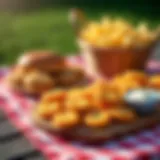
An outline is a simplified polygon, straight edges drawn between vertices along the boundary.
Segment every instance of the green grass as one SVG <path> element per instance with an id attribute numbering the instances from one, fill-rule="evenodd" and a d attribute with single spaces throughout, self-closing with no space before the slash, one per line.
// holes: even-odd
<path id="1" fill-rule="evenodd" d="M 17 56 L 25 51 L 36 49 L 51 49 L 59 52 L 64 55 L 70 53 L 74 53 L 78 52 L 78 48 L 75 42 L 76 37 L 75 36 L 69 23 L 67 19 L 68 9 L 66 8 L 62 8 L 58 9 L 53 9 L 45 10 L 34 12 L 23 14 L 17 14 L 15 15 L 11 14 L 7 14 L 1 13 L 0 16 L 0 64 L 8 64 L 12 63 L 16 60 Z M 124 17 L 134 23 L 140 22 L 138 21 L 143 20 L 148 21 L 152 28 L 158 24 L 159 24 L 159 18 L 153 20 L 153 18 L 148 16 L 133 14 L 128 13 L 130 12 L 122 12 L 120 13 L 116 11 L 107 11 L 107 12 L 103 9 L 85 9 L 86 12 L 89 18 L 96 19 L 103 15 L 108 14 L 114 16 L 120 16 Z"/>

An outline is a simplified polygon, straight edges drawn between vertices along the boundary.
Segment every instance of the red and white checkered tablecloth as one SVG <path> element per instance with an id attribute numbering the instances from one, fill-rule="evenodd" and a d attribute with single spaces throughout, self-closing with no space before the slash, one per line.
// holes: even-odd
<path id="1" fill-rule="evenodd" d="M 38 128 L 33 124 L 30 112 L 31 112 L 36 102 L 37 101 L 33 98 L 25 95 L 21 93 L 16 93 L 8 88 L 1 80 L 0 85 L 0 103 L 1 109 L 5 111 L 6 114 L 10 120 L 29 140 L 34 146 L 38 149 L 50 160 L 124 160 L 137 159 L 135 160 L 144 159 L 160 159 L 160 124 L 151 129 L 141 131 L 141 132 L 124 137 L 118 140 L 111 140 L 100 146 L 89 146 L 82 144 L 78 142 L 69 142 L 59 137 L 50 134 Z M 149 69 L 150 67 L 150 71 L 156 70 L 157 72 L 160 68 L 160 63 L 150 62 Z M 82 63 L 81 59 L 73 57 L 69 58 L 69 63 L 75 64 L 77 65 Z M 8 70 L 4 68 L 0 70 L 0 76 L 2 77 Z"/>

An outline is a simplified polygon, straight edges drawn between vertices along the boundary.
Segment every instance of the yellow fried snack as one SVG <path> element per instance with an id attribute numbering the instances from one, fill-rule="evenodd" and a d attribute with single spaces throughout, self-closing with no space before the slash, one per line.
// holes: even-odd
<path id="1" fill-rule="evenodd" d="M 42 96 L 42 101 L 47 102 L 51 102 L 58 101 L 63 102 L 66 96 L 66 91 L 64 90 L 58 90 L 54 91 L 55 90 L 51 91 L 50 91 L 46 93 Z"/>
<path id="2" fill-rule="evenodd" d="M 66 103 L 65 104 L 67 109 L 72 110 L 79 111 L 80 112 L 84 112 L 90 110 L 93 106 L 92 105 L 92 101 L 90 101 L 86 98 L 80 98 L 82 97 L 75 99 L 70 99 L 66 100 Z"/>
<path id="3" fill-rule="evenodd" d="M 156 89 L 160 89 L 160 75 L 156 75 L 152 76 L 149 80 L 149 84 L 148 82 L 149 87 Z"/>
<path id="4" fill-rule="evenodd" d="M 137 33 L 139 36 L 137 40 L 137 46 L 139 43 L 139 46 L 142 46 L 149 43 L 150 41 L 156 39 L 157 35 L 159 32 L 158 33 L 159 27 L 153 31 L 148 28 L 147 24 L 143 23 L 142 23 L 138 25 L 137 28 Z"/>
<path id="5" fill-rule="evenodd" d="M 125 48 L 138 47 L 142 47 L 146 46 L 155 40 L 157 37 L 158 30 L 157 29 L 153 30 L 150 30 L 148 26 L 145 24 L 140 24 L 136 27 L 131 24 L 128 22 L 122 19 L 113 19 L 106 17 L 108 18 L 103 18 L 99 23 L 97 22 L 90 22 L 86 27 L 81 30 L 80 34 L 80 38 L 90 44 L 95 46 L 102 47 L 120 47 Z"/>
<path id="6" fill-rule="evenodd" d="M 79 97 L 81 94 L 82 96 L 83 91 L 83 88 L 73 88 L 73 89 L 68 91 L 67 94 L 67 98 L 69 99 L 73 99 Z"/>
<path id="7" fill-rule="evenodd" d="M 63 128 L 68 128 L 78 125 L 80 120 L 79 114 L 75 112 L 71 111 L 69 111 L 65 112 L 57 113 L 54 117 L 53 115 L 52 124 L 55 128 L 65 129 Z"/>
<path id="8" fill-rule="evenodd" d="M 125 93 L 132 89 L 140 88 L 141 86 L 136 82 L 132 80 L 128 81 L 120 80 L 111 84 L 113 85 L 113 86 L 117 88 L 118 92 L 118 93 L 122 99 L 122 97 L 123 97 Z"/>
<path id="9" fill-rule="evenodd" d="M 122 97 L 117 87 L 112 85 L 113 84 L 108 84 L 108 85 L 105 90 L 104 97 L 104 104 L 106 105 L 113 106 L 118 105 L 122 103 Z"/>
<path id="10" fill-rule="evenodd" d="M 54 114 L 58 113 L 61 109 L 61 104 L 57 102 L 52 102 L 54 103 L 46 104 L 48 103 L 44 104 L 46 103 L 43 104 L 43 103 L 39 106 L 38 111 L 38 115 L 45 119 L 50 119 Z"/>
<path id="11" fill-rule="evenodd" d="M 129 71 L 127 72 L 126 72 L 122 74 L 115 77 L 111 83 L 112 86 L 117 89 L 119 93 L 121 96 L 121 97 L 127 92 L 132 89 L 140 88 L 142 87 L 146 87 L 148 82 L 148 76 L 144 73 L 136 71 Z"/>
<path id="12" fill-rule="evenodd" d="M 101 111 L 103 112 L 98 112 L 88 113 L 84 118 L 84 122 L 86 126 L 91 127 L 97 128 L 102 127 L 108 126 L 109 125 L 111 121 L 109 120 L 111 120 L 109 114 L 106 112 Z"/>
<path id="13" fill-rule="evenodd" d="M 136 89 L 137 87 L 137 89 L 141 87 L 139 84 L 134 81 L 129 81 L 131 82 L 123 83 L 122 82 L 121 86 L 119 86 L 120 92 L 122 95 L 122 96 L 128 92 L 129 90 Z"/>
<path id="14" fill-rule="evenodd" d="M 103 108 L 104 106 L 103 107 L 104 99 L 105 92 L 106 86 L 106 82 L 101 80 L 96 82 L 91 86 L 93 87 L 90 87 L 91 91 L 93 95 L 93 105 L 97 107 L 98 108 Z"/>
<path id="15" fill-rule="evenodd" d="M 50 111 L 47 107 L 49 107 L 45 104 L 41 104 L 38 108 L 37 112 L 40 117 L 46 120 L 50 119 L 52 117 L 53 113 L 51 112 Z"/>
<path id="16" fill-rule="evenodd" d="M 134 121 L 136 119 L 136 115 L 134 111 L 130 109 L 126 108 L 128 109 L 124 108 L 116 108 L 114 109 L 110 109 L 112 110 L 108 111 L 110 116 L 111 116 L 112 120 L 118 122 L 122 123 L 123 121 L 125 123 Z"/>
<path id="17" fill-rule="evenodd" d="M 122 76 L 123 79 L 124 77 L 124 80 L 128 81 L 132 80 L 130 81 L 133 81 L 142 86 L 146 86 L 148 82 L 148 78 L 147 74 L 143 73 L 145 72 L 135 71 L 127 71 L 129 72 L 125 72 Z"/>
<path id="18" fill-rule="evenodd" d="M 92 97 L 93 97 L 91 92 L 90 92 L 86 89 L 83 88 L 79 89 L 74 89 L 68 92 L 67 98 L 65 104 L 67 109 L 76 110 L 81 112 L 82 111 L 86 111 L 90 109 L 92 107 L 93 107 Z"/>
<path id="19" fill-rule="evenodd" d="M 61 129 L 66 128 L 75 127 L 79 125 L 85 125 L 92 128 L 98 128 L 105 127 L 109 125 L 128 123 L 135 121 L 137 117 L 136 113 L 132 109 L 125 105 L 125 103 L 123 99 L 123 95 L 131 89 L 145 87 L 148 76 L 140 72 L 135 71 L 131 71 L 123 74 L 119 75 L 112 80 L 108 81 L 99 80 L 95 82 L 88 86 L 81 88 L 75 88 L 68 90 L 63 90 L 51 91 L 47 93 L 42 96 L 41 105 L 39 108 L 39 114 L 45 119 L 51 122 L 53 127 Z"/>

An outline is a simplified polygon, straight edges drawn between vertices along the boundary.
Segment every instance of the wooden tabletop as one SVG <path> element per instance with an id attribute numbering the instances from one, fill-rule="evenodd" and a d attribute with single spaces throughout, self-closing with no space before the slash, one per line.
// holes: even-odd
<path id="1" fill-rule="evenodd" d="M 1 111 L 0 112 L 0 160 L 44 160 L 44 158 L 40 152 L 39 152 L 32 146 L 31 145 L 21 133 L 14 127 L 12 125 Z"/>

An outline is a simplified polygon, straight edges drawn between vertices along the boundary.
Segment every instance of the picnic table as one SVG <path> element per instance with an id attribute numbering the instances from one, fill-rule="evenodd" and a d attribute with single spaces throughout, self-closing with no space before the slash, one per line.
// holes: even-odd
<path id="1" fill-rule="evenodd" d="M 25 138 L 16 128 L 12 126 L 12 125 L 8 120 L 1 110 L 0 111 L 0 160 L 42 160 L 44 159 L 43 155 L 34 148 Z M 153 59 L 159 60 L 160 62 L 160 43 L 155 50 L 154 52 Z"/>
<path id="2" fill-rule="evenodd" d="M 44 158 L 41 153 L 36 150 L 16 128 L 9 122 L 1 110 L 0 112 L 0 160 L 44 160 Z"/>

